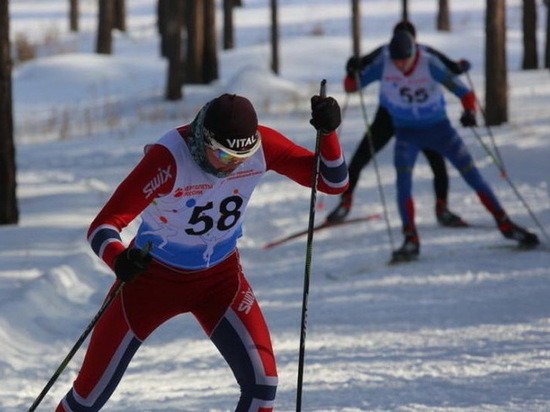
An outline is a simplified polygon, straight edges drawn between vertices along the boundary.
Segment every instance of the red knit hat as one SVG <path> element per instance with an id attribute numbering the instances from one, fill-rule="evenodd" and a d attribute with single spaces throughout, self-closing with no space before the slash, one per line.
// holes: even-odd
<path id="1" fill-rule="evenodd" d="M 258 119 L 254 108 L 250 101 L 244 97 L 233 94 L 223 94 L 210 102 L 205 115 L 203 125 L 213 139 L 229 152 L 241 156 L 245 156 L 252 153 L 258 148 L 260 139 L 257 131 Z"/>

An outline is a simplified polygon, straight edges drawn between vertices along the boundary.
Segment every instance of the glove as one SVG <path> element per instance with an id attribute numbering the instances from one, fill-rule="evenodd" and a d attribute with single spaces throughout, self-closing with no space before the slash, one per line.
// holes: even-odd
<path id="1" fill-rule="evenodd" d="M 340 107 L 335 99 L 331 97 L 322 98 L 318 95 L 314 95 L 311 99 L 311 110 L 312 108 L 310 124 L 314 126 L 316 130 L 324 134 L 327 134 L 335 130 L 341 124 L 341 118 Z"/>
<path id="2" fill-rule="evenodd" d="M 361 58 L 360 58 L 356 56 L 351 56 L 348 60 L 346 64 L 346 71 L 348 76 L 354 76 L 356 72 L 360 71 L 362 67 Z"/>
<path id="3" fill-rule="evenodd" d="M 465 73 L 469 71 L 471 67 L 471 63 L 467 60 L 466 59 L 462 59 L 457 62 L 457 63 L 461 71 L 461 73 Z"/>
<path id="4" fill-rule="evenodd" d="M 152 258 L 148 251 L 136 248 L 127 248 L 116 256 L 115 260 L 114 269 L 115 274 L 118 279 L 124 282 L 129 282 L 133 280 L 141 273 L 146 270 Z"/>
<path id="5" fill-rule="evenodd" d="M 355 76 L 349 76 L 349 75 L 344 78 L 343 85 L 344 91 L 348 93 L 354 92 L 358 90 L 357 83 Z"/>
<path id="6" fill-rule="evenodd" d="M 470 109 L 465 109 L 460 118 L 460 121 L 463 127 L 473 127 L 477 126 L 476 116 L 475 111 Z"/>

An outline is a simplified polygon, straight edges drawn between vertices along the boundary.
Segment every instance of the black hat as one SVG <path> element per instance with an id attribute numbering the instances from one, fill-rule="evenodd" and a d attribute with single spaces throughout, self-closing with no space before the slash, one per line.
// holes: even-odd
<path id="1" fill-rule="evenodd" d="M 393 36 L 390 43 L 389 47 L 390 57 L 395 60 L 402 59 L 406 59 L 412 57 L 416 51 L 416 47 L 414 38 L 408 33 L 404 31 L 397 31 Z"/>
<path id="2" fill-rule="evenodd" d="M 416 30 L 414 24 L 407 20 L 402 20 L 396 24 L 393 29 L 394 34 L 399 31 L 403 31 L 407 32 L 414 38 L 416 38 Z"/>
<path id="3" fill-rule="evenodd" d="M 232 94 L 223 94 L 210 102 L 205 114 L 203 125 L 211 137 L 225 149 L 235 155 L 244 157 L 250 155 L 258 148 L 260 139 L 257 130 L 258 122 L 256 112 L 250 101 L 244 97 Z"/>

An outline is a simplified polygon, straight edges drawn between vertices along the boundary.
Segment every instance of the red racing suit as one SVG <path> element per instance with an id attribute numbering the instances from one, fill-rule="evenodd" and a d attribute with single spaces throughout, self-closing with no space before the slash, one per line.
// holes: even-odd
<path id="1" fill-rule="evenodd" d="M 132 243 L 139 247 L 150 241 L 153 245 L 151 252 L 153 259 L 147 270 L 134 280 L 126 284 L 95 326 L 83 364 L 73 386 L 57 407 L 56 412 L 99 411 L 115 390 L 133 356 L 146 338 L 160 325 L 176 315 L 191 312 L 231 368 L 241 389 L 236 411 L 272 412 L 277 384 L 276 364 L 268 328 L 253 292 L 243 273 L 236 244 L 249 198 L 264 172 L 271 170 L 286 176 L 304 186 L 310 186 L 314 160 L 313 152 L 294 143 L 280 133 L 262 125 L 258 126 L 262 147 L 227 177 L 216 177 L 201 170 L 191 157 L 187 145 L 189 124 L 170 131 L 155 144 L 148 147 L 143 158 L 121 183 L 87 230 L 88 238 L 94 252 L 113 269 L 115 257 L 126 248 L 120 237 L 121 231 L 138 216 L 142 217 L 142 223 Z M 332 132 L 322 137 L 320 148 L 320 172 L 317 184 L 319 190 L 329 194 L 341 194 L 348 186 L 347 169 L 336 134 Z"/>

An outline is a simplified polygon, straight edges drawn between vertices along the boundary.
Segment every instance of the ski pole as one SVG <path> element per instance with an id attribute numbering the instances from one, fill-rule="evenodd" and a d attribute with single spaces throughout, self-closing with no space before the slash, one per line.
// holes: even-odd
<path id="1" fill-rule="evenodd" d="M 491 129 L 488 124 L 487 119 L 486 113 L 479 99 L 475 90 L 474 85 L 469 72 L 466 72 L 466 75 L 470 88 L 474 94 L 476 100 L 477 106 L 478 106 L 484 120 L 485 127 L 490 138 L 492 145 L 494 149 L 494 155 L 490 155 L 494 160 L 500 164 L 499 168 L 503 177 L 506 175 L 506 172 L 504 163 L 493 134 Z"/>
<path id="2" fill-rule="evenodd" d="M 470 127 L 474 135 L 481 145 L 485 150 L 489 156 L 493 159 L 494 163 L 500 171 L 502 176 L 507 182 L 514 192 L 517 197 L 524 206 L 535 223 L 539 228 L 549 243 L 550 243 L 550 237 L 539 220 L 517 188 L 509 176 L 504 170 L 503 166 L 502 161 L 498 162 L 493 153 L 489 149 L 486 144 L 482 141 L 481 137 L 478 132 L 474 127 Z"/>
<path id="3" fill-rule="evenodd" d="M 310 201 L 309 220 L 306 251 L 305 268 L 303 291 L 303 296 L 301 318 L 299 354 L 297 386 L 296 405 L 296 412 L 301 412 L 304 361 L 305 353 L 305 344 L 307 321 L 307 308 L 309 292 L 309 286 L 311 267 L 313 238 L 315 218 L 315 210 L 317 187 L 317 182 L 320 171 L 320 144 L 322 136 L 322 131 L 317 131 L 314 156 L 314 166 L 312 175 L 311 196 Z M 320 98 L 326 98 L 326 80 L 322 79 L 320 86 Z"/>
<path id="4" fill-rule="evenodd" d="M 372 135 L 365 102 L 364 95 L 362 91 L 360 82 L 359 71 L 355 70 L 355 78 L 359 94 L 362 113 L 366 127 L 367 139 L 375 172 L 379 194 L 383 209 L 383 213 L 389 240 L 391 251 L 394 251 L 394 245 L 389 218 L 387 204 L 385 199 L 385 195 L 382 184 L 378 164 L 376 157 L 376 153 L 372 139 Z"/>
<path id="5" fill-rule="evenodd" d="M 111 304 L 116 297 L 120 292 L 125 283 L 126 282 L 119 282 L 109 294 L 96 314 L 80 336 L 72 348 L 51 377 L 31 406 L 27 412 L 34 412 L 38 406 L 48 392 L 66 367 L 97 323 L 103 314 Z M 142 254 L 147 254 L 150 250 L 153 244 L 149 241 L 142 249 Z"/>
<path id="6" fill-rule="evenodd" d="M 105 300 L 103 304 L 92 320 L 85 329 L 73 347 L 61 363 L 52 376 L 28 410 L 28 412 L 31 412 L 35 410 L 61 374 L 94 327 L 102 315 L 112 302 L 121 290 L 125 282 L 119 282 Z"/>

